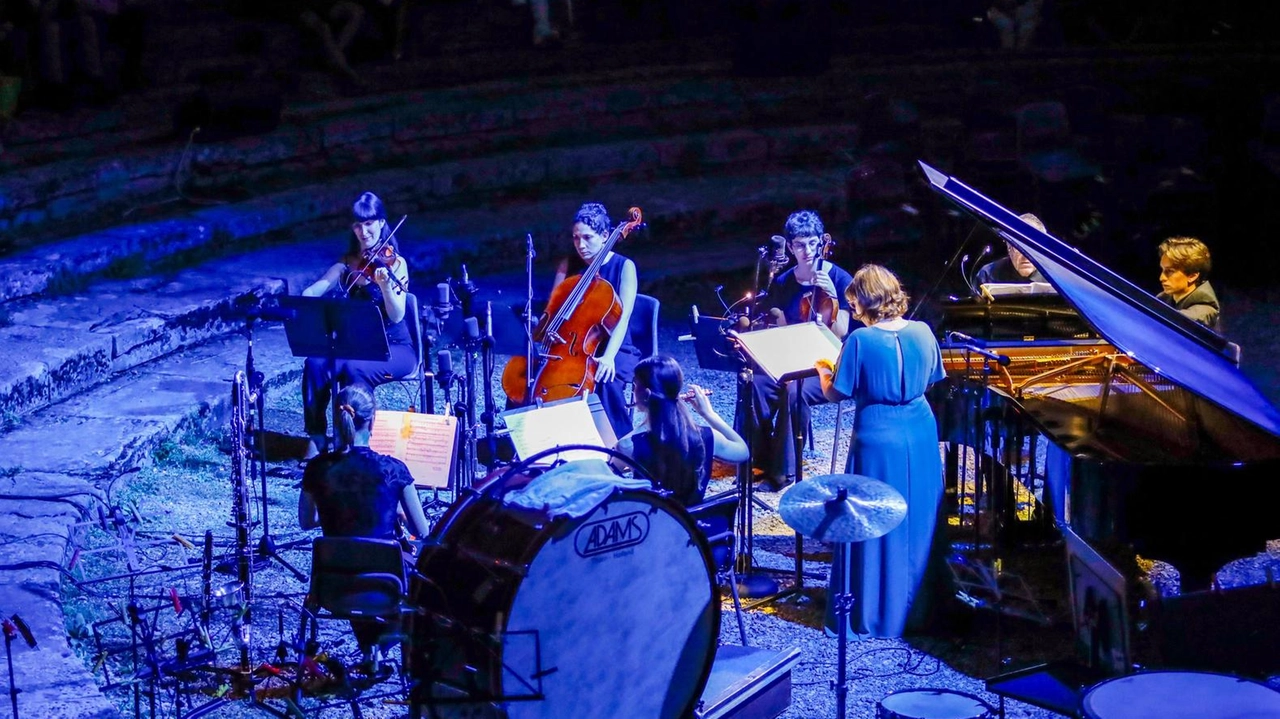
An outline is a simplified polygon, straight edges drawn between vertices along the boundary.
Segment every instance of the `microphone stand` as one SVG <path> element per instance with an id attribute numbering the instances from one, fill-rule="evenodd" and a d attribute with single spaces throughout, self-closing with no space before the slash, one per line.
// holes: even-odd
<path id="1" fill-rule="evenodd" d="M 535 380 L 534 361 L 533 318 L 533 261 L 536 256 L 531 233 L 526 235 L 526 302 L 523 319 L 523 324 L 526 336 L 525 346 L 526 350 L 526 387 L 524 395 L 527 399 L 532 399 L 533 388 Z"/>
<path id="2" fill-rule="evenodd" d="M 253 474 L 259 481 L 260 488 L 262 533 L 256 549 L 255 569 L 261 569 L 261 565 L 272 559 L 280 563 L 300 582 L 308 582 L 308 576 L 282 557 L 278 550 L 282 548 L 296 546 L 306 540 L 300 540 L 277 546 L 270 532 L 266 458 L 265 419 L 265 375 L 255 368 L 253 352 L 253 327 L 254 317 L 250 316 L 246 323 L 247 347 L 245 369 L 249 407 L 246 407 L 245 428 L 251 436 L 256 435 L 256 460 L 249 465 L 250 473 L 249 482 L 254 479 Z M 243 443 L 243 436 L 235 439 Z"/>
<path id="3" fill-rule="evenodd" d="M 488 468 L 492 470 L 498 464 L 496 455 L 497 451 L 496 439 L 494 435 L 497 411 L 492 382 L 492 376 L 495 368 L 492 303 L 486 302 L 486 331 L 480 342 L 482 362 L 482 372 L 484 411 L 481 416 L 481 421 L 485 428 L 489 460 Z"/>
<path id="4" fill-rule="evenodd" d="M 455 415 L 460 423 L 466 422 L 463 434 L 464 445 L 461 457 L 465 462 L 462 468 L 461 477 L 466 480 L 468 488 L 473 485 L 476 477 L 476 431 L 478 424 L 476 414 L 477 351 L 482 343 L 478 328 L 478 323 L 474 317 L 467 317 L 464 323 L 467 335 L 463 344 L 464 376 L 460 379 L 462 388 L 455 409 Z"/>

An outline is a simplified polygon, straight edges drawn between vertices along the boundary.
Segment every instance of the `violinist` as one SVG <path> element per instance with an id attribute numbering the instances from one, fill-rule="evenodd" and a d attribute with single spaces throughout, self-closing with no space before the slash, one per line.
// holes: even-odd
<path id="1" fill-rule="evenodd" d="M 390 234 L 382 201 L 373 193 L 365 192 L 353 204 L 352 234 L 345 253 L 314 283 L 303 290 L 302 295 L 310 297 L 333 295 L 374 302 L 380 310 L 390 350 L 390 359 L 382 361 L 338 360 L 331 375 L 325 358 L 309 358 L 305 361 L 302 382 L 304 421 L 309 442 L 304 459 L 314 458 L 325 444 L 330 395 L 334 381 L 340 386 L 361 385 L 371 392 L 377 385 L 406 376 L 414 371 L 417 361 L 406 320 L 406 296 L 408 285 L 407 261 L 399 254 L 398 242 Z"/>
<path id="2" fill-rule="evenodd" d="M 784 232 L 788 250 L 796 261 L 795 265 L 777 277 L 765 302 L 776 324 L 791 324 L 821 320 L 841 340 L 848 332 L 852 309 L 844 295 L 853 278 L 847 271 L 825 259 L 825 246 L 830 240 L 816 211 L 802 210 L 791 214 L 785 223 Z M 762 373 L 755 373 L 749 410 L 751 414 L 753 469 L 771 490 L 780 490 L 795 475 L 791 426 L 808 426 L 808 407 L 826 402 L 816 377 L 789 383 L 785 394 L 781 386 Z M 791 412 L 797 390 L 801 396 L 801 416 L 792 424 Z"/>
<path id="3" fill-rule="evenodd" d="M 621 317 L 604 347 L 596 354 L 595 391 L 617 437 L 631 432 L 632 422 L 623 391 L 624 385 L 632 380 L 640 352 L 630 340 L 629 323 L 635 305 L 638 283 L 635 265 L 630 259 L 611 251 L 600 267 L 598 276 L 612 286 L 621 304 Z M 574 254 L 563 257 L 558 264 L 552 290 L 568 277 L 582 273 L 602 249 L 612 229 L 612 223 L 603 204 L 587 203 L 581 206 L 574 217 L 572 232 Z"/>

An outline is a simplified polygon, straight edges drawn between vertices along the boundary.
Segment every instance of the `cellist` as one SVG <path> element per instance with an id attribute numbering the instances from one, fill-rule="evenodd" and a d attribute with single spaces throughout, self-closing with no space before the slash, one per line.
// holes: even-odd
<path id="1" fill-rule="evenodd" d="M 632 424 L 623 389 L 626 383 L 632 381 L 640 353 L 630 339 L 629 325 L 638 289 L 637 273 L 633 260 L 611 251 L 599 268 L 598 277 L 607 281 L 613 288 L 621 304 L 621 316 L 608 341 L 596 354 L 595 390 L 617 438 L 631 432 Z M 556 269 L 552 291 L 568 277 L 582 273 L 602 249 L 612 229 L 612 224 L 604 204 L 587 202 L 581 206 L 575 215 L 572 227 L 572 240 L 574 252 L 561 258 Z"/>
<path id="2" fill-rule="evenodd" d="M 847 271 L 825 259 L 824 249 L 829 239 L 818 213 L 808 210 L 791 213 L 784 226 L 785 245 L 797 263 L 775 279 L 765 303 L 776 324 L 793 324 L 818 320 L 822 322 L 841 340 L 848 332 L 852 311 L 844 292 L 853 279 Z M 808 407 L 826 402 L 816 376 L 789 383 L 785 394 L 779 384 L 757 371 L 753 377 L 752 395 L 750 405 L 752 433 L 751 441 L 753 469 L 768 489 L 778 491 L 795 475 L 790 415 L 796 391 L 800 391 L 802 415 L 795 420 L 801 428 L 808 425 Z"/>

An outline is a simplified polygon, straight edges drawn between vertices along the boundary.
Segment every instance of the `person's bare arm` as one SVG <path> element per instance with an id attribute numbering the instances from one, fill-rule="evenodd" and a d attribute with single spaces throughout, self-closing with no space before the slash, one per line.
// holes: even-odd
<path id="1" fill-rule="evenodd" d="M 736 463 L 746 461 L 749 457 L 749 447 L 745 441 L 715 410 L 710 403 L 703 389 L 697 385 L 691 384 L 692 397 L 686 400 L 705 421 L 712 430 L 714 443 L 713 455 L 724 461 Z"/>
<path id="2" fill-rule="evenodd" d="M 403 509 L 411 531 L 419 539 L 426 537 L 430 531 L 430 527 L 428 523 L 415 484 L 409 484 L 402 491 L 400 503 Z"/>
<path id="3" fill-rule="evenodd" d="M 330 291 L 339 281 L 344 267 L 342 263 L 333 263 L 326 271 L 321 278 L 303 290 L 301 295 L 307 297 L 319 297 L 324 295 Z"/>
<path id="4" fill-rule="evenodd" d="M 616 376 L 616 356 L 626 338 L 630 319 L 634 308 L 636 295 L 638 291 L 638 283 L 634 263 L 627 259 L 620 276 L 620 286 L 617 290 L 622 307 L 622 312 L 618 323 L 611 335 L 605 350 L 598 360 L 596 375 L 596 382 L 608 382 Z"/>
<path id="5" fill-rule="evenodd" d="M 313 499 L 309 493 L 305 491 L 300 491 L 298 505 L 298 522 L 300 527 L 305 530 L 313 529 L 320 526 L 320 521 L 317 508 Z"/>

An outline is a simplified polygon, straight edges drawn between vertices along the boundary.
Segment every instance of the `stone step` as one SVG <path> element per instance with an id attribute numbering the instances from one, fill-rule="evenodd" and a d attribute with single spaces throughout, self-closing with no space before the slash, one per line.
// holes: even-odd
<path id="1" fill-rule="evenodd" d="M 754 249 L 792 207 L 814 207 L 831 219 L 841 214 L 843 172 L 827 169 L 645 181 L 606 180 L 589 191 L 571 191 L 548 197 L 494 201 L 471 207 L 416 210 L 402 232 L 402 250 L 412 269 L 416 287 L 428 287 L 457 271 L 459 262 L 470 262 L 474 272 L 501 271 L 523 266 L 524 237 L 531 232 L 543 263 L 568 250 L 566 224 L 583 200 L 603 200 L 619 218 L 629 204 L 643 207 L 650 230 L 643 242 L 619 248 L 635 257 L 647 283 L 709 269 L 727 270 L 752 264 Z M 0 331 L 13 359 L 0 366 L 0 397 L 10 421 L 63 400 L 147 362 L 216 335 L 238 331 L 243 307 L 267 295 L 299 290 L 316 278 L 342 250 L 346 231 L 328 228 L 316 238 L 294 240 L 216 260 L 173 274 L 94 283 L 68 294 L 16 300 L 3 305 L 9 321 Z M 416 181 L 417 175 L 403 172 L 368 186 L 385 188 L 390 209 L 407 208 L 417 187 L 394 184 Z M 255 225 L 242 218 L 241 230 L 248 239 L 282 227 Z M 339 218 L 352 193 L 333 197 Z M 317 218 L 294 216 L 295 223 Z"/>
<path id="2" fill-rule="evenodd" d="M 0 436 L 0 493 L 6 497 L 23 496 L 22 500 L 0 499 L 0 538 L 22 538 L 20 542 L 6 542 L 5 564 L 27 566 L 0 575 L 0 606 L 19 611 L 39 642 L 35 650 L 16 643 L 13 669 L 22 715 L 71 719 L 115 719 L 121 715 L 112 703 L 97 690 L 94 678 L 68 645 L 60 597 L 62 577 L 56 566 L 66 566 L 70 526 L 92 510 L 112 480 L 149 462 L 153 451 L 162 443 L 189 428 L 206 432 L 226 424 L 232 375 L 244 365 L 246 345 L 242 337 L 223 337 L 183 350 L 147 365 L 145 372 L 124 376 L 22 420 L 22 425 Z M 269 388 L 295 380 L 302 364 L 291 356 L 281 328 L 261 328 L 255 335 L 254 353 Z"/>
<path id="3" fill-rule="evenodd" d="M 153 263 L 166 257 L 212 251 L 216 247 L 245 246 L 271 233 L 287 233 L 307 223 L 346 221 L 352 199 L 365 189 L 375 189 L 395 212 L 410 213 L 464 204 L 481 205 L 486 197 L 533 197 L 615 181 L 697 175 L 705 170 L 716 174 L 781 172 L 790 167 L 821 167 L 840 160 L 839 151 L 857 145 L 858 127 L 853 123 L 755 130 L 733 130 L 580 146 L 549 151 L 525 150 L 466 160 L 445 161 L 407 169 L 382 170 L 283 191 L 255 199 L 201 209 L 179 218 L 121 226 L 30 249 L 0 262 L 0 301 L 59 290 L 66 285 L 76 286 L 82 276 L 100 274 L 127 263 Z M 268 166 L 266 152 L 256 161 Z M 640 190 L 635 197 L 642 200 L 647 194 Z"/>
<path id="4" fill-rule="evenodd" d="M 256 304 L 261 297 L 281 293 L 287 285 L 284 279 L 259 272 L 237 260 L 223 260 L 173 274 L 98 283 L 78 292 L 55 298 L 26 299 L 4 304 L 6 323 L 0 330 L 0 340 L 8 347 L 5 360 L 0 365 L 0 406 L 4 407 L 5 421 L 12 424 L 21 416 L 75 396 L 151 360 L 239 328 L 244 306 Z"/>
<path id="5" fill-rule="evenodd" d="M 741 83 L 726 78 L 688 79 L 678 75 L 647 80 L 632 77 L 580 88 L 556 83 L 532 88 L 508 81 L 453 91 L 424 91 L 365 101 L 313 104 L 292 110 L 279 130 L 263 135 L 188 147 L 176 139 L 128 149 L 122 146 L 87 157 L 74 155 L 13 170 L 0 179 L 0 250 L 18 250 L 56 237 L 59 226 L 77 231 L 116 224 L 123 215 L 138 212 L 134 217 L 164 217 L 179 194 L 213 197 L 230 192 L 257 194 L 307 183 L 306 177 L 345 175 L 375 166 L 405 167 L 447 160 L 459 160 L 519 149 L 563 147 L 627 138 L 655 138 L 678 133 L 715 131 L 750 124 L 754 129 L 809 123 L 817 107 L 834 117 L 849 117 L 851 106 L 835 100 L 819 101 L 814 85 L 771 81 Z M 79 139 L 63 143 L 87 147 L 92 143 Z M 122 142 L 141 131 L 132 129 Z"/>

